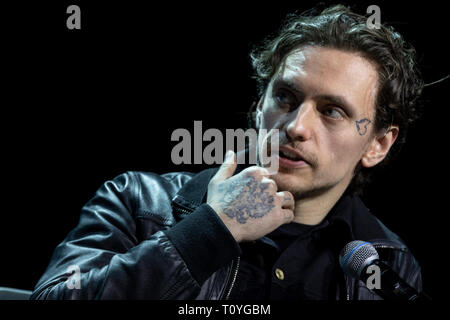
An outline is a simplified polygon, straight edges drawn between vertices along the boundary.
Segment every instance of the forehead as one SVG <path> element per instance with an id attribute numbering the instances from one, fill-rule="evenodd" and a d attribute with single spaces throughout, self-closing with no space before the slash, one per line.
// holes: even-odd
<path id="1" fill-rule="evenodd" d="M 367 115 L 373 113 L 375 106 L 375 100 L 377 89 L 378 74 L 374 65 L 369 61 L 356 53 L 344 51 L 336 49 L 317 47 L 304 47 L 290 53 L 285 59 L 274 78 L 282 79 L 294 83 L 303 91 L 306 96 L 323 95 L 329 95 L 340 96 L 351 103 L 359 112 Z"/>

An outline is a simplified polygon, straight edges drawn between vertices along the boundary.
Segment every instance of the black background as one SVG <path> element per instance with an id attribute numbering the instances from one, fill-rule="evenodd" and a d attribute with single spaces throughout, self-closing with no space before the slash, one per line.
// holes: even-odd
<path id="1" fill-rule="evenodd" d="M 90 199 L 103 182 L 129 170 L 150 171 L 160 173 L 185 170 L 199 171 L 207 166 L 177 166 L 171 163 L 170 152 L 175 143 L 169 138 L 175 128 L 185 128 L 193 132 L 193 120 L 201 120 L 204 128 L 242 128 L 246 126 L 245 112 L 256 98 L 255 84 L 252 79 L 248 53 L 252 46 L 277 29 L 281 20 L 287 13 L 309 9 L 317 3 L 312 1 L 235 2 L 223 1 L 202 3 L 186 2 L 94 1 L 74 1 L 23 2 L 1 7 L 4 62 L 1 111 L 2 155 L 0 242 L 1 254 L 0 285 L 31 290 L 45 270 L 54 249 L 77 223 L 81 207 Z M 401 155 L 391 167 L 377 173 L 375 181 L 367 190 L 364 200 L 373 213 L 408 244 L 423 268 L 424 289 L 433 297 L 439 258 L 435 257 L 445 233 L 446 200 L 437 190 L 446 190 L 444 133 L 447 125 L 448 105 L 446 97 L 449 87 L 447 81 L 425 89 L 426 108 L 423 117 L 411 131 Z M 446 44 L 448 37 L 444 5 L 429 0 L 419 5 L 408 2 L 359 1 L 354 3 L 346 1 L 362 14 L 371 3 L 381 7 L 381 20 L 392 24 L 417 48 L 425 82 L 432 82 L 450 73 Z M 81 7 L 82 30 L 67 30 L 66 25 L 66 7 L 75 3 Z"/>

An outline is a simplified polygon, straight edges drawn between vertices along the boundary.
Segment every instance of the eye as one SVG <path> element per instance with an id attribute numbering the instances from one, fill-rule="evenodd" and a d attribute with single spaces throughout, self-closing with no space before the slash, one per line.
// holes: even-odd
<path id="1" fill-rule="evenodd" d="M 326 116 L 332 119 L 339 120 L 343 119 L 344 117 L 344 113 L 341 108 L 340 108 L 336 106 L 328 106 L 322 110 L 322 113 Z"/>
<path id="2" fill-rule="evenodd" d="M 297 104 L 297 100 L 295 95 L 289 91 L 284 89 L 278 89 L 275 94 L 274 97 L 276 101 L 280 106 L 284 107 L 288 107 L 292 108 L 293 107 Z"/>

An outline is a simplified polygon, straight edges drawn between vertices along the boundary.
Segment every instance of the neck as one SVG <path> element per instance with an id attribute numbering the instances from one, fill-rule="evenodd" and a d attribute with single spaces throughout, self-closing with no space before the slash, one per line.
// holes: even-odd
<path id="1" fill-rule="evenodd" d="M 295 200 L 294 217 L 293 222 L 309 225 L 316 225 L 321 223 L 343 194 L 348 184 L 344 183 L 342 184 L 338 184 L 327 190 L 317 194 L 312 194 Z"/>

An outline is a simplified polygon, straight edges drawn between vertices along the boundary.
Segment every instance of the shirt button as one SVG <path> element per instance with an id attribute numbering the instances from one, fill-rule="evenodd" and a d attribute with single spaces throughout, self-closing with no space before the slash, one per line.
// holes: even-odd
<path id="1" fill-rule="evenodd" d="M 278 279 L 280 280 L 284 280 L 284 273 L 281 269 L 277 268 L 275 270 L 275 274 Z"/>

